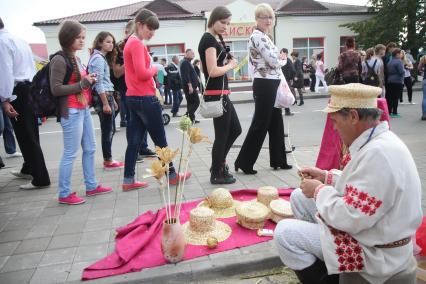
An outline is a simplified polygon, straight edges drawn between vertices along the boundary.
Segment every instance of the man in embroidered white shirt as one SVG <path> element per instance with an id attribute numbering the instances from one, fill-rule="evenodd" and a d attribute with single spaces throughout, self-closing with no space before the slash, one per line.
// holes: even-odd
<path id="1" fill-rule="evenodd" d="M 31 182 L 20 186 L 21 189 L 34 189 L 46 187 L 50 185 L 50 178 L 46 167 L 42 150 L 40 146 L 38 125 L 37 120 L 28 101 L 31 82 L 36 72 L 35 66 L 31 50 L 28 43 L 5 30 L 3 22 L 0 17 L 0 98 L 4 110 L 6 114 L 11 120 L 19 146 L 23 154 L 24 162 L 21 170 L 12 170 L 12 174 L 17 177 L 31 180 Z"/>
<path id="2" fill-rule="evenodd" d="M 380 95 L 382 89 L 360 84 L 350 84 L 330 87 L 331 100 L 324 111 L 330 113 L 332 121 L 342 140 L 349 148 L 351 159 L 342 171 L 334 170 L 326 171 L 315 168 L 302 168 L 299 173 L 303 177 L 299 188 L 292 193 L 291 202 L 295 219 L 282 220 L 277 226 L 274 237 L 281 259 L 286 265 L 294 270 L 302 283 L 340 283 L 354 283 L 383 283 L 398 279 L 403 281 L 394 283 L 414 283 L 416 265 L 413 255 L 413 246 L 411 239 L 421 222 L 422 215 L 421 202 L 421 186 L 418 172 L 413 159 L 407 147 L 389 128 L 387 122 L 379 122 L 381 112 L 377 107 L 376 97 Z"/>

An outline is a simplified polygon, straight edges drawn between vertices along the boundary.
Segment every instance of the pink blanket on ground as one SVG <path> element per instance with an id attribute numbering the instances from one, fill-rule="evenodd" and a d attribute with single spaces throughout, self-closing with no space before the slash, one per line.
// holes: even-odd
<path id="1" fill-rule="evenodd" d="M 316 167 L 326 170 L 335 169 L 339 169 L 340 163 L 342 142 L 337 132 L 334 128 L 329 114 L 327 114 L 326 124 L 324 130 L 321 145 L 316 164 Z M 383 111 L 380 121 L 386 121 L 390 124 L 390 119 L 386 100 L 382 98 L 377 99 L 377 107 Z"/>
<path id="2" fill-rule="evenodd" d="M 115 250 L 113 253 L 84 269 L 82 279 L 87 280 L 133 272 L 148 268 L 162 265 L 166 263 L 163 257 L 161 249 L 161 233 L 163 220 L 165 219 L 165 211 L 163 207 L 155 213 L 149 211 L 139 216 L 131 223 L 126 226 L 117 229 L 116 244 Z M 273 237 L 258 237 L 256 230 L 248 230 L 236 224 L 236 217 L 220 219 L 232 227 L 232 234 L 228 239 L 221 243 L 214 249 L 210 249 L 205 246 L 201 246 L 187 245 L 184 258 L 186 260 L 206 255 L 251 245 L 267 241 Z M 244 201 L 256 198 L 258 190 L 246 189 L 231 192 L 234 199 Z M 188 221 L 190 212 L 201 200 L 190 202 L 182 204 L 181 221 L 182 224 Z M 280 189 L 279 194 L 283 199 L 288 199 L 293 189 Z M 268 229 L 274 229 L 276 224 L 268 220 L 264 227 Z"/>

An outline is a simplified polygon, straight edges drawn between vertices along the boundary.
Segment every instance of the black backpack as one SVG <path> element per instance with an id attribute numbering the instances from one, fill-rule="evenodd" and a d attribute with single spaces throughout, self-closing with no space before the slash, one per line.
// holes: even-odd
<path id="1" fill-rule="evenodd" d="M 50 62 L 37 72 L 33 78 L 31 85 L 29 98 L 28 102 L 33 110 L 36 117 L 47 117 L 57 115 L 58 98 L 54 96 L 51 92 L 50 83 Z M 55 55 L 63 56 L 67 64 L 66 73 L 64 79 L 63 84 L 67 84 L 71 78 L 73 69 L 72 64 L 62 51 L 58 51 L 49 58 L 52 59 Z"/>
<path id="2" fill-rule="evenodd" d="M 373 86 L 377 86 L 376 87 L 380 85 L 379 77 L 377 73 L 374 70 L 377 62 L 377 58 L 371 68 L 366 60 L 365 63 L 367 67 L 367 74 L 365 78 L 363 83 L 367 85 Z"/>

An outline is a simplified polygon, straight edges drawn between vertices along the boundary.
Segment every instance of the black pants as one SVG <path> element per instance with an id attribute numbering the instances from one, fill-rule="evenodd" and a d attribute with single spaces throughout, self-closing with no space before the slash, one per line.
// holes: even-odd
<path id="1" fill-rule="evenodd" d="M 310 87 L 311 92 L 315 92 L 316 77 L 314 72 L 313 75 L 311 72 L 310 77 L 311 80 Z"/>
<path id="2" fill-rule="evenodd" d="M 255 78 L 253 82 L 253 91 L 255 98 L 255 109 L 253 119 L 239 154 L 234 164 L 240 168 L 248 170 L 252 169 L 258 157 L 267 133 L 269 133 L 269 143 L 270 167 L 279 167 L 287 164 L 284 139 L 284 128 L 281 109 L 274 108 L 275 99 L 280 80 L 276 80 Z"/>
<path id="3" fill-rule="evenodd" d="M 112 161 L 112 143 L 113 137 L 116 131 L 115 122 L 115 118 L 114 99 L 112 95 L 107 95 L 107 99 L 112 112 L 111 114 L 107 114 L 103 112 L 102 103 L 103 102 L 99 101 L 100 105 L 97 110 L 100 122 L 101 134 L 101 141 L 103 157 L 104 161 Z"/>
<path id="4" fill-rule="evenodd" d="M 344 76 L 343 79 L 345 83 L 345 84 L 354 83 L 359 83 L 359 76 L 357 75 L 353 75 L 351 76 Z"/>
<path id="5" fill-rule="evenodd" d="M 185 97 L 187 102 L 187 113 L 190 119 L 194 122 L 195 118 L 195 113 L 199 106 L 200 102 L 197 90 L 196 89 L 192 92 L 194 93 L 189 93 L 189 91 L 188 87 L 185 87 L 184 90 Z"/>
<path id="6" fill-rule="evenodd" d="M 388 106 L 389 114 L 397 114 L 398 103 L 399 99 L 402 95 L 403 88 L 403 84 L 397 83 L 388 83 L 386 86 L 386 99 Z"/>
<path id="7" fill-rule="evenodd" d="M 408 101 L 411 103 L 412 101 L 412 81 L 411 76 L 404 78 L 404 85 L 406 86 L 407 90 Z M 404 102 L 403 101 L 402 91 L 401 93 L 400 102 Z"/>
<path id="8" fill-rule="evenodd" d="M 213 144 L 212 153 L 212 171 L 218 172 L 226 161 L 226 157 L 231 147 L 235 141 L 242 131 L 240 123 L 236 112 L 234 107 L 232 103 L 227 95 L 223 96 L 223 101 L 224 111 L 222 117 L 214 118 L 213 120 L 215 135 L 215 139 Z"/>
<path id="9" fill-rule="evenodd" d="M 37 119 L 34 115 L 32 109 L 27 103 L 30 90 L 30 83 L 20 83 L 13 89 L 13 94 L 17 95 L 17 99 L 12 102 L 12 105 L 19 115 L 16 119 L 11 119 L 17 141 L 22 152 L 24 162 L 21 171 L 24 174 L 29 174 L 33 176 L 32 184 L 36 186 L 46 186 L 50 185 L 50 181 L 49 174 L 46 167 L 44 158 L 39 139 L 39 131 Z"/>

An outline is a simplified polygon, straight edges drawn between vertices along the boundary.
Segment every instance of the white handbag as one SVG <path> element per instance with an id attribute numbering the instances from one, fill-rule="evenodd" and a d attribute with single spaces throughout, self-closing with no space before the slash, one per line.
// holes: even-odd
<path id="1" fill-rule="evenodd" d="M 292 106 L 295 101 L 295 99 L 282 72 L 280 78 L 281 79 L 277 92 L 274 107 L 277 108 L 287 108 L 291 106 Z"/>
<path id="2" fill-rule="evenodd" d="M 206 82 L 204 93 L 201 97 L 199 111 L 201 115 L 205 118 L 216 118 L 222 116 L 224 111 L 223 102 L 224 81 L 226 74 L 223 75 L 223 81 L 222 92 L 220 96 L 220 99 L 216 101 L 210 101 L 206 102 L 204 99 L 204 94 L 205 96 L 207 89 L 206 91 L 210 77 L 210 73 L 209 76 Z M 218 59 L 222 52 L 222 51 L 221 51 L 217 57 Z"/>

